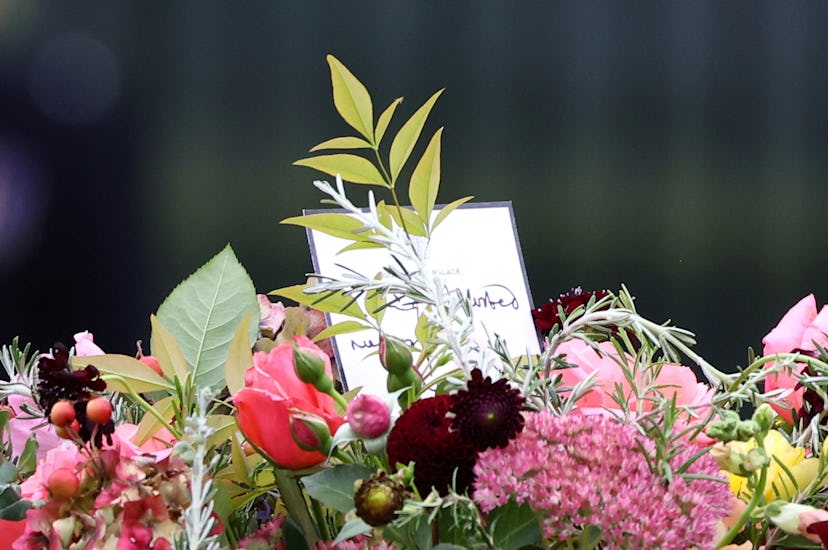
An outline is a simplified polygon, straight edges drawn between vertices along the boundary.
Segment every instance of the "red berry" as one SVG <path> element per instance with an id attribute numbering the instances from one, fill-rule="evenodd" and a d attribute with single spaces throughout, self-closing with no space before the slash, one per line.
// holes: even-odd
<path id="1" fill-rule="evenodd" d="M 112 406 L 110 401 L 103 397 L 96 397 L 88 401 L 86 407 L 86 414 L 87 418 L 98 424 L 105 424 L 111 420 L 112 412 Z"/>
<path id="2" fill-rule="evenodd" d="M 158 361 L 155 357 L 150 355 L 146 355 L 139 358 L 138 360 L 149 367 L 156 372 L 159 376 L 163 376 L 163 371 Z"/>
<path id="3" fill-rule="evenodd" d="M 48 478 L 46 486 L 53 498 L 57 500 L 65 500 L 75 495 L 79 488 L 80 482 L 74 471 L 68 468 L 59 468 L 52 472 Z"/>
<path id="4" fill-rule="evenodd" d="M 65 400 L 61 400 L 53 405 L 50 412 L 50 420 L 54 426 L 64 427 L 72 423 L 76 417 L 74 406 L 72 402 Z"/>

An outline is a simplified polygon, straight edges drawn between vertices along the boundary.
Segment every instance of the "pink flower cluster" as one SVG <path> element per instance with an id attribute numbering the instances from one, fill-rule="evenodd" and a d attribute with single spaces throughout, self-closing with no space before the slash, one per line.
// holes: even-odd
<path id="1" fill-rule="evenodd" d="M 514 499 L 518 504 L 527 503 L 545 518 L 542 525 L 544 536 L 551 540 L 564 540 L 577 533 L 575 526 L 595 525 L 603 531 L 602 543 L 607 550 L 626 548 L 714 548 L 717 522 L 729 513 L 731 496 L 727 483 L 704 479 L 673 478 L 672 483 L 666 483 L 652 471 L 642 448 L 652 447 L 634 427 L 600 415 L 579 415 L 555 416 L 548 412 L 527 414 L 524 431 L 504 449 L 495 448 L 480 454 L 475 468 L 474 499 L 486 513 Z M 710 456 L 703 455 L 688 468 L 688 473 L 718 477 L 719 468 Z M 688 444 L 671 462 L 674 471 L 698 451 L 697 447 Z"/>

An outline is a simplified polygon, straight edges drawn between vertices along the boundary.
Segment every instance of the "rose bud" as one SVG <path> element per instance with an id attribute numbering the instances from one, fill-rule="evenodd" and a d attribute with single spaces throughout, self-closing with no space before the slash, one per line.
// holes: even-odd
<path id="1" fill-rule="evenodd" d="M 296 343 L 292 343 L 294 360 L 294 366 L 297 377 L 302 381 L 306 383 L 311 384 L 318 390 L 324 393 L 330 393 L 333 389 L 333 384 L 326 371 L 326 363 L 324 359 L 311 351 L 300 348 Z"/>
<path id="2" fill-rule="evenodd" d="M 371 395 L 358 395 L 347 407 L 346 418 L 351 428 L 360 438 L 373 439 L 381 436 L 389 430 L 391 423 L 391 416 L 389 407 L 381 398 Z"/>
<path id="3" fill-rule="evenodd" d="M 329 426 L 325 420 L 319 416 L 301 411 L 296 411 L 291 414 L 289 427 L 294 440 L 299 447 L 306 451 L 317 451 L 326 454 L 329 452 L 332 439 Z"/>
<path id="4" fill-rule="evenodd" d="M 379 358 L 382 365 L 387 371 L 393 375 L 399 376 L 403 375 L 412 368 L 413 362 L 412 354 L 410 349 L 403 341 L 391 336 L 381 335 L 379 347 Z"/>

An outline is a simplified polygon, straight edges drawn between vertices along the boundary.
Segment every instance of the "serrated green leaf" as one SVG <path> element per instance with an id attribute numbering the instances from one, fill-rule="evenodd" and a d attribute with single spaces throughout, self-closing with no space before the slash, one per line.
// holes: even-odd
<path id="1" fill-rule="evenodd" d="M 340 175 L 343 180 L 356 184 L 372 184 L 385 187 L 389 187 L 374 164 L 365 158 L 355 155 L 341 153 L 337 154 L 321 155 L 297 160 L 293 164 L 299 166 L 305 166 L 322 172 L 332 176 Z"/>
<path id="2" fill-rule="evenodd" d="M 290 299 L 302 305 L 308 306 L 323 312 L 330 313 L 339 313 L 362 320 L 365 316 L 358 304 L 350 296 L 340 293 L 322 293 L 308 294 L 303 291 L 311 285 L 304 284 L 285 287 L 271 291 L 269 294 L 278 296 Z"/>
<path id="3" fill-rule="evenodd" d="M 340 543 L 365 533 L 372 531 L 372 527 L 359 518 L 355 518 L 346 522 L 333 542 L 334 546 Z"/>
<path id="4" fill-rule="evenodd" d="M 370 468 L 356 464 L 341 464 L 302 478 L 302 482 L 308 494 L 313 498 L 343 513 L 350 511 L 354 508 L 354 482 L 369 477 L 373 472 Z"/>
<path id="5" fill-rule="evenodd" d="M 440 210 L 435 218 L 430 230 L 432 232 L 445 220 L 450 213 L 463 204 L 474 198 L 473 196 L 467 196 L 453 201 L 442 208 Z"/>
<path id="6" fill-rule="evenodd" d="M 321 150 L 340 149 L 355 149 L 372 148 L 371 143 L 361 138 L 353 136 L 346 136 L 342 137 L 336 137 L 319 144 L 310 149 L 310 153 Z"/>
<path id="7" fill-rule="evenodd" d="M 128 391 L 124 384 L 124 380 L 134 392 L 141 393 L 163 390 L 170 390 L 174 387 L 166 380 L 160 376 L 150 367 L 130 356 L 115 354 L 108 354 L 96 356 L 74 356 L 71 362 L 74 369 L 83 368 L 92 363 L 101 373 L 102 377 L 107 383 L 107 389 L 123 393 Z"/>
<path id="8" fill-rule="evenodd" d="M 187 379 L 189 371 L 188 364 L 183 352 L 172 334 L 158 319 L 154 314 L 150 316 L 152 333 L 151 334 L 151 349 L 165 375 L 170 378 L 176 378 L 182 383 Z"/>
<path id="9" fill-rule="evenodd" d="M 489 518 L 490 531 L 497 547 L 503 550 L 517 550 L 528 545 L 538 544 L 542 541 L 540 525 L 537 516 L 527 503 L 519 505 L 512 500 L 504 505 L 497 508 L 490 513 Z"/>
<path id="10" fill-rule="evenodd" d="M 423 155 L 413 171 L 410 181 L 409 190 L 409 197 L 412 206 L 417 212 L 424 225 L 428 226 L 439 189 L 441 173 L 440 157 L 442 128 L 440 127 L 431 139 Z"/>
<path id="11" fill-rule="evenodd" d="M 389 165 L 391 173 L 391 178 L 392 186 L 410 155 L 413 150 L 425 124 L 427 118 L 435 103 L 444 90 L 441 89 L 431 96 L 412 116 L 402 127 L 397 134 L 392 142 L 389 155 Z"/>
<path id="12" fill-rule="evenodd" d="M 229 244 L 218 254 L 177 287 L 173 291 L 158 309 L 158 320 L 173 336 L 181 349 L 193 375 L 195 385 L 199 387 L 209 387 L 215 391 L 221 390 L 225 385 L 223 366 L 234 332 L 246 314 L 258 319 L 259 306 L 252 281 L 238 260 Z M 258 323 L 250 323 L 248 344 L 252 347 L 258 331 Z"/>
<path id="13" fill-rule="evenodd" d="M 336 108 L 343 120 L 365 137 L 369 141 L 373 139 L 373 108 L 369 92 L 363 84 L 333 55 L 328 55 L 326 59 L 330 67 L 334 103 Z"/>
<path id="14" fill-rule="evenodd" d="M 247 370 L 253 365 L 252 352 L 248 342 L 249 327 L 251 316 L 247 314 L 237 328 L 231 340 L 224 367 L 226 383 L 231 396 L 234 395 L 245 386 L 244 375 Z"/>
<path id="15" fill-rule="evenodd" d="M 347 320 L 339 323 L 334 324 L 326 328 L 315 336 L 313 339 L 314 343 L 323 339 L 338 335 L 356 332 L 372 328 L 368 325 L 364 323 L 356 321 Z"/>
<path id="16" fill-rule="evenodd" d="M 383 138 L 392 117 L 396 109 L 404 99 L 401 97 L 394 100 L 379 117 L 375 131 L 375 138 L 374 143 L 378 146 Z"/>
<path id="17" fill-rule="evenodd" d="M 155 435 L 162 425 L 160 421 L 151 413 L 146 412 L 138 424 L 138 428 L 133 439 L 136 445 L 142 445 L 154 435 Z M 153 407 L 165 420 L 169 421 L 175 416 L 176 406 L 176 398 L 173 396 L 167 396 L 154 403 Z"/>
<path id="18" fill-rule="evenodd" d="M 363 224 L 351 215 L 343 213 L 317 213 L 287 218 L 279 223 L 286 224 L 296 225 L 319 231 L 332 236 L 353 241 L 364 241 L 368 239 L 365 234 L 360 231 L 364 229 Z"/>

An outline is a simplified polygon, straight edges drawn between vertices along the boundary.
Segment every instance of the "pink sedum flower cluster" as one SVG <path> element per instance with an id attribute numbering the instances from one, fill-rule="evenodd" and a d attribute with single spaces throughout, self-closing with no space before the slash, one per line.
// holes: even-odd
<path id="1" fill-rule="evenodd" d="M 553 541 L 563 541 L 577 533 L 576 526 L 595 525 L 603 531 L 602 547 L 607 549 L 646 548 L 682 549 L 693 546 L 702 549 L 714 549 L 717 522 L 727 516 L 731 506 L 731 496 L 727 483 L 704 479 L 687 480 L 677 476 L 668 484 L 652 472 L 642 449 L 651 446 L 634 427 L 600 415 L 579 415 L 555 416 L 548 412 L 527 414 L 524 431 L 505 448 L 488 450 L 480 454 L 475 468 L 474 499 L 486 513 L 514 499 L 518 504 L 527 503 L 544 518 L 542 526 L 544 536 Z M 718 477 L 719 469 L 714 460 L 705 454 L 688 467 L 688 473 Z M 671 462 L 674 471 L 698 451 L 697 447 L 688 444 Z"/>

